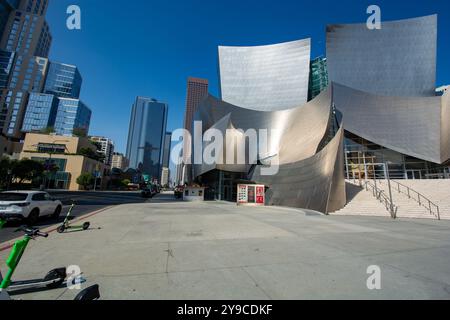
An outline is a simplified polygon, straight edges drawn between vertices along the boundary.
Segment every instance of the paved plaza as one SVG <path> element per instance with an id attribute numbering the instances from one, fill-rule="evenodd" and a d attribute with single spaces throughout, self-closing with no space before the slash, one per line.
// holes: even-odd
<path id="1" fill-rule="evenodd" d="M 50 269 L 62 266 L 79 265 L 87 282 L 83 286 L 99 283 L 102 299 L 407 299 L 450 299 L 450 221 L 399 220 L 379 217 L 330 217 L 307 211 L 277 207 L 251 208 L 218 202 L 188 203 L 172 201 L 172 195 L 164 194 L 149 202 L 119 205 L 88 218 L 93 228 L 88 231 L 63 234 L 51 233 L 49 238 L 32 241 L 16 273 L 16 280 L 41 277 Z M 64 287 L 55 290 L 15 295 L 14 299 L 73 299 L 78 292 Z M 368 290 L 367 285 L 367 268 L 375 264 L 381 268 L 381 290 Z M 0 253 L 1 262 L 5 261 L 7 250 Z"/>

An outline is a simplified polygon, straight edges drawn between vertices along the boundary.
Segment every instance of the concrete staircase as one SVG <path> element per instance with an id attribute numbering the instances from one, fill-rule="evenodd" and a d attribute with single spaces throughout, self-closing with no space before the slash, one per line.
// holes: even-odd
<path id="1" fill-rule="evenodd" d="M 423 197 L 421 198 L 422 206 L 417 202 L 418 196 L 414 191 L 418 192 L 439 206 L 441 219 L 446 219 L 450 220 L 450 180 L 397 180 L 406 187 L 400 186 L 393 181 L 391 182 L 393 200 L 394 204 L 397 208 L 397 218 L 404 218 L 437 219 L 436 215 L 431 213 L 428 208 L 429 204 Z M 365 188 L 360 187 L 358 182 L 346 181 L 347 199 L 348 202 L 345 208 L 332 214 L 335 215 L 354 215 L 381 216 L 390 217 L 390 214 L 385 205 L 380 202 L 373 194 L 372 190 L 367 191 Z M 385 195 L 389 196 L 388 184 L 386 180 L 377 180 L 377 186 L 378 190 L 383 190 Z M 407 187 L 411 188 L 410 197 L 408 197 Z M 433 212 L 438 211 L 432 205 Z"/>
<path id="2" fill-rule="evenodd" d="M 429 199 L 439 207 L 441 219 L 450 220 L 450 179 L 437 179 L 435 180 L 396 180 L 400 183 L 421 194 Z M 394 186 L 393 190 L 393 194 L 398 193 Z M 428 204 L 426 203 L 423 205 L 428 206 Z"/>
<path id="3" fill-rule="evenodd" d="M 364 188 L 360 187 L 358 183 L 354 183 L 353 181 L 346 181 L 347 205 L 342 209 L 336 212 L 332 213 L 332 215 L 348 215 L 353 216 L 357 215 L 362 216 L 377 216 L 390 217 L 390 214 L 386 208 L 385 205 L 375 198 L 372 191 L 368 191 Z"/>

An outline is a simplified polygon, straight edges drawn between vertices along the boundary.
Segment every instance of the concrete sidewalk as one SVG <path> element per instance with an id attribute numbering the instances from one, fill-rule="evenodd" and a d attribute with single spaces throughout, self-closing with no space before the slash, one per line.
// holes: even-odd
<path id="1" fill-rule="evenodd" d="M 63 234 L 52 233 L 49 238 L 32 242 L 17 271 L 15 279 L 28 279 L 42 276 L 50 269 L 62 266 L 79 265 L 87 281 L 86 286 L 96 283 L 100 285 L 102 299 L 450 299 L 450 221 L 393 221 L 387 218 L 314 216 L 300 210 L 277 208 L 248 208 L 222 203 L 189 203 L 154 200 L 149 203 L 120 205 L 90 218 L 92 231 Z M 28 299 L 73 299 L 79 291 L 64 288 L 45 292 L 24 294 L 13 298 Z M 382 273 L 382 290 L 367 290 L 367 269 L 371 264 L 380 266 Z M 5 261 L 6 253 L 0 253 L 0 261 Z"/>

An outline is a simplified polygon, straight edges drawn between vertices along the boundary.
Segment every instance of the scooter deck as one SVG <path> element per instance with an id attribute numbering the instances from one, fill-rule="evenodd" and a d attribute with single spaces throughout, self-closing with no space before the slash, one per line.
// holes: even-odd
<path id="1" fill-rule="evenodd" d="M 7 289 L 7 291 L 25 290 L 23 289 L 25 289 L 41 287 L 46 287 L 48 286 L 64 280 L 66 279 L 61 277 L 59 278 L 52 279 L 50 280 L 38 279 L 22 281 L 13 281 Z"/>

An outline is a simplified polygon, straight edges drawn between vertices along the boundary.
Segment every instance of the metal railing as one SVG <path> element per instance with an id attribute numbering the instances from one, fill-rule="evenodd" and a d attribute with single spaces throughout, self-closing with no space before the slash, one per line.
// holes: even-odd
<path id="1" fill-rule="evenodd" d="M 407 196 L 410 200 L 411 199 L 415 201 L 421 206 L 429 210 L 429 212 L 439 220 L 440 220 L 440 210 L 439 206 L 434 203 L 428 198 L 426 197 L 422 194 L 405 185 L 398 182 L 394 180 L 391 180 L 391 183 L 395 183 L 396 187 L 395 189 L 399 192 L 397 193 L 402 193 Z M 379 179 L 378 182 L 382 183 Z"/>
<path id="2" fill-rule="evenodd" d="M 371 191 L 374 197 L 382 203 L 390 214 L 393 219 L 396 219 L 397 215 L 398 208 L 390 199 L 385 193 L 384 190 L 381 190 L 377 188 L 376 184 L 368 180 L 358 180 L 361 187 L 365 188 L 367 192 L 368 191 Z"/>

